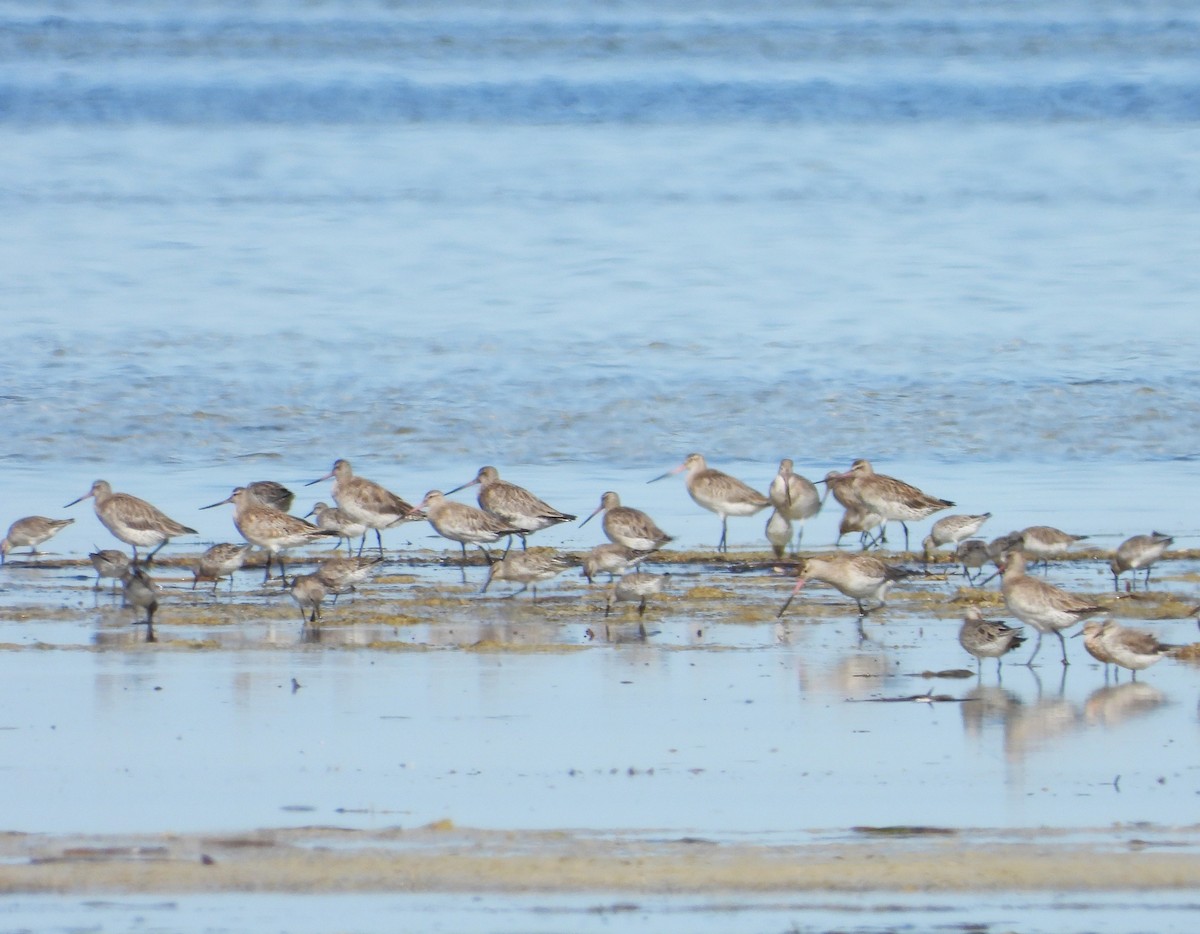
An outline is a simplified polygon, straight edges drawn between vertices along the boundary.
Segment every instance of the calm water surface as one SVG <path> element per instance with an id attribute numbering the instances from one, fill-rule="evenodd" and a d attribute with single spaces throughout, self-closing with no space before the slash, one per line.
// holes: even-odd
<path id="1" fill-rule="evenodd" d="M 228 513 L 196 511 L 248 479 L 313 480 L 339 455 L 409 498 L 466 481 L 483 462 L 583 516 L 606 488 L 649 510 L 688 548 L 715 543 L 718 521 L 689 502 L 681 483 L 644 484 L 693 450 L 763 488 L 783 455 L 813 476 L 863 456 L 972 512 L 992 510 L 991 534 L 1040 522 L 1091 534 L 1102 548 L 1155 527 L 1194 547 L 1200 387 L 1196 369 L 1200 19 L 1189 4 L 805 4 L 374 4 L 82 4 L 0 4 L 0 303 L 7 351 L 0 360 L 0 482 L 6 515 L 57 514 L 98 477 L 152 500 L 201 533 L 181 550 L 234 536 Z M 6 615 L 4 642 L 48 641 L 62 650 L 0 654 L 6 690 L 5 827 L 24 830 L 183 829 L 330 821 L 385 825 L 449 817 L 466 825 L 678 828 L 783 836 L 852 823 L 907 821 L 1000 826 L 1178 820 L 1194 807 L 1195 670 L 1166 661 L 1126 695 L 1106 695 L 1097 670 L 1014 672 L 979 705 L 852 704 L 855 664 L 883 664 L 882 693 L 913 693 L 908 672 L 963 664 L 947 621 L 886 622 L 877 651 L 853 649 L 853 620 L 719 632 L 725 651 L 683 646 L 686 619 L 661 619 L 662 647 L 604 648 L 566 655 L 385 654 L 285 648 L 160 655 L 82 652 L 115 613 L 74 578 L 9 568 L 0 579 L 0 604 L 62 602 L 76 616 L 37 624 Z M 54 549 L 75 555 L 112 542 L 83 504 Z M 762 517 L 732 524 L 737 548 L 760 547 Z M 573 548 L 597 542 L 593 527 L 558 530 L 547 542 Z M 805 541 L 829 545 L 837 516 L 821 514 Z M 1089 567 L 1071 584 L 1101 593 L 1107 571 Z M 1192 641 L 1194 622 L 1164 623 L 1163 638 Z M 424 526 L 388 543 L 434 547 Z"/>

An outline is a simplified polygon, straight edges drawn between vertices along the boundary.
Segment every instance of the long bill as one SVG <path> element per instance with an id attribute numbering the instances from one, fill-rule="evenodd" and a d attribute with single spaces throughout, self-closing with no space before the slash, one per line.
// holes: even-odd
<path id="1" fill-rule="evenodd" d="M 794 598 L 805 585 L 807 581 L 806 578 L 801 577 L 797 582 L 789 596 L 777 614 L 777 618 L 782 618 Z"/>
<path id="2" fill-rule="evenodd" d="M 334 474 L 331 472 L 312 481 L 310 481 L 304 484 L 306 486 L 311 486 L 334 477 Z"/>
<path id="3" fill-rule="evenodd" d="M 604 506 L 601 505 L 581 522 L 580 523 L 579 527 L 586 525 L 591 519 L 604 510 Z"/>

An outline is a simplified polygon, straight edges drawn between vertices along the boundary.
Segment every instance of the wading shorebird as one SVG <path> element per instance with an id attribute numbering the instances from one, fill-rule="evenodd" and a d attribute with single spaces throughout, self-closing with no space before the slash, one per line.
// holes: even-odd
<path id="1" fill-rule="evenodd" d="M 75 521 L 73 518 L 65 519 L 54 519 L 38 516 L 29 516 L 15 521 L 9 528 L 6 536 L 0 543 L 0 564 L 4 563 L 11 549 L 19 547 L 30 547 L 30 555 L 38 555 L 37 545 L 41 544 Z"/>
<path id="2" fill-rule="evenodd" d="M 480 592 L 484 594 L 493 581 L 508 581 L 521 584 L 520 588 L 506 595 L 505 598 L 512 598 L 531 588 L 533 603 L 537 602 L 537 584 L 551 579 L 571 567 L 573 563 L 570 558 L 549 549 L 535 549 L 535 550 L 509 553 L 491 564 L 487 578 Z"/>
<path id="3" fill-rule="evenodd" d="M 346 542 L 348 555 L 353 553 L 353 538 L 361 539 L 357 555 L 361 556 L 368 528 L 365 524 L 351 520 L 341 508 L 318 501 L 305 518 L 314 517 L 314 524 L 319 528 L 334 532 L 338 535 L 338 542 L 334 548 L 339 548 L 342 540 Z"/>
<path id="4" fill-rule="evenodd" d="M 635 570 L 624 575 L 611 586 L 606 599 L 605 615 L 606 619 L 610 614 L 613 603 L 638 601 L 638 616 L 640 621 L 644 616 L 648 597 L 662 592 L 670 576 L 669 574 L 656 575 L 639 570 Z M 639 631 L 644 637 L 645 631 L 639 622 Z"/>
<path id="5" fill-rule="evenodd" d="M 938 549 L 945 545 L 952 545 L 956 547 L 963 541 L 972 537 L 990 517 L 991 513 L 968 515 L 957 514 L 943 517 L 935 522 L 922 543 L 926 565 Z"/>
<path id="6" fill-rule="evenodd" d="M 325 587 L 320 581 L 316 573 L 296 576 L 288 585 L 291 597 L 300 609 L 301 618 L 305 628 L 310 624 L 316 624 L 321 617 L 321 606 L 326 595 Z"/>
<path id="7" fill-rule="evenodd" d="M 333 595 L 335 605 L 338 596 L 354 592 L 359 584 L 364 583 L 382 568 L 384 559 L 377 556 L 328 557 L 320 563 L 314 574 L 327 593 Z"/>
<path id="8" fill-rule="evenodd" d="M 1178 646 L 1162 643 L 1149 632 L 1120 626 L 1115 620 L 1109 619 L 1102 622 L 1091 621 L 1084 626 L 1085 648 L 1090 640 L 1103 651 L 1099 654 L 1088 647 L 1089 652 L 1100 661 L 1105 661 L 1102 654 L 1115 665 L 1131 671 L 1131 680 L 1136 680 L 1136 674 L 1170 654 Z"/>
<path id="9" fill-rule="evenodd" d="M 1103 639 L 1105 622 L 1090 620 L 1084 624 L 1080 632 L 1075 633 L 1072 638 L 1082 637 L 1085 650 L 1096 660 L 1103 664 L 1105 681 L 1109 681 L 1110 673 L 1110 668 L 1115 662 Z"/>
<path id="10" fill-rule="evenodd" d="M 474 479 L 449 491 L 449 495 L 473 485 L 480 485 L 477 501 L 481 509 L 503 523 L 516 530 L 515 534 L 521 539 L 522 549 L 527 548 L 527 537 L 533 533 L 563 522 L 574 521 L 577 517 L 555 509 L 524 488 L 501 479 L 495 466 L 483 466 Z"/>
<path id="11" fill-rule="evenodd" d="M 1069 665 L 1062 631 L 1097 613 L 1104 611 L 1104 607 L 1045 582 L 1028 576 L 1026 572 L 1026 558 L 1020 549 L 1010 549 L 1001 556 L 1002 591 L 1008 610 L 1023 623 L 1033 627 L 1038 633 L 1037 645 L 1025 665 L 1030 668 L 1040 648 L 1043 634 L 1052 632 L 1059 638 L 1062 650 L 1062 665 Z"/>
<path id="12" fill-rule="evenodd" d="M 134 563 L 138 562 L 138 547 L 152 548 L 144 562 L 149 565 L 155 555 L 171 538 L 187 534 L 197 534 L 195 530 L 174 521 L 148 502 L 129 494 L 113 492 L 109 483 L 103 480 L 96 480 L 89 492 L 67 504 L 72 506 L 88 498 L 93 498 L 95 512 L 100 521 L 116 538 L 132 546 Z"/>
<path id="13" fill-rule="evenodd" d="M 243 566 L 253 546 L 248 543 L 239 544 L 221 543 L 210 547 L 200 556 L 193 571 L 194 577 L 192 588 L 194 590 L 200 581 L 211 581 L 213 585 L 212 591 L 215 595 L 220 578 L 229 577 L 231 591 L 233 586 L 233 574 Z"/>
<path id="14" fill-rule="evenodd" d="M 294 494 L 290 489 L 275 481 L 263 480 L 249 483 L 245 488 L 249 496 L 263 505 L 272 507 L 288 513 L 294 501 Z"/>
<path id="15" fill-rule="evenodd" d="M 796 595 L 811 580 L 823 581 L 855 601 L 859 611 L 859 631 L 863 635 L 862 619 L 875 610 L 886 605 L 886 594 L 893 584 L 915 573 L 905 568 L 888 565 L 874 556 L 836 554 L 827 556 L 815 556 L 800 560 L 796 570 L 798 579 L 791 593 L 777 614 L 777 618 L 781 618 Z M 874 601 L 875 605 L 869 608 L 863 601 Z"/>
<path id="16" fill-rule="evenodd" d="M 866 510 L 881 515 L 884 525 L 884 532 L 881 540 L 886 541 L 886 522 L 899 521 L 905 533 L 905 552 L 909 550 L 909 533 L 906 522 L 922 519 L 944 509 L 954 506 L 954 502 L 930 496 L 908 483 L 886 475 L 876 473 L 870 462 L 864 459 L 857 459 L 841 477 L 850 480 L 850 498 L 858 500 Z"/>
<path id="17" fill-rule="evenodd" d="M 1020 548 L 1029 559 L 1043 563 L 1043 570 L 1048 569 L 1049 558 L 1063 556 L 1072 544 L 1088 538 L 1088 535 L 1073 535 L 1053 527 L 1045 526 L 1030 526 L 1020 531 L 1021 541 Z"/>
<path id="18" fill-rule="evenodd" d="M 278 561 L 282 588 L 288 586 L 283 555 L 289 549 L 337 535 L 331 531 L 320 529 L 303 519 L 262 504 L 246 492 L 245 488 L 236 487 L 228 498 L 201 508 L 208 509 L 231 502 L 235 509 L 233 519 L 235 526 L 246 541 L 267 551 L 268 555 L 264 575 L 264 585 L 270 578 L 272 558 Z"/>
<path id="19" fill-rule="evenodd" d="M 782 558 L 792 538 L 793 530 L 792 522 L 777 509 L 773 509 L 765 527 L 765 535 L 772 548 L 776 558 Z"/>
<path id="20" fill-rule="evenodd" d="M 982 569 L 991 559 L 987 544 L 981 539 L 969 539 L 958 545 L 955 554 L 956 559 L 962 566 L 964 576 L 970 584 L 975 582 L 972 570 L 979 572 L 978 576 L 982 576 Z"/>
<path id="21" fill-rule="evenodd" d="M 1173 537 L 1155 531 L 1149 534 L 1134 535 L 1121 543 L 1110 563 L 1114 579 L 1114 589 L 1119 592 L 1119 576 L 1128 571 L 1133 571 L 1133 583 L 1136 584 L 1137 571 L 1145 570 L 1144 586 L 1148 590 L 1149 584 L 1150 568 L 1164 553 L 1173 542 Z"/>
<path id="22" fill-rule="evenodd" d="M 97 573 L 97 578 L 93 589 L 98 590 L 101 582 L 105 577 L 114 580 L 114 590 L 116 582 L 121 580 L 130 563 L 130 557 L 123 552 L 114 549 L 96 550 L 89 554 L 89 559 Z"/>
<path id="23" fill-rule="evenodd" d="M 618 494 L 610 490 L 602 494 L 600 505 L 580 523 L 580 528 L 603 511 L 602 529 L 610 541 L 637 552 L 653 552 L 673 540 L 673 536 L 665 534 L 646 513 L 631 507 L 622 506 Z"/>
<path id="24" fill-rule="evenodd" d="M 518 534 L 518 530 L 480 509 L 447 499 L 442 491 L 430 490 L 416 508 L 418 512 L 422 513 L 440 536 L 459 543 L 462 550 L 462 567 L 465 580 L 465 569 L 467 561 L 466 548 L 467 544 L 474 544 L 480 549 L 489 565 L 494 561 L 484 545 L 492 544 L 507 536 Z"/>
<path id="25" fill-rule="evenodd" d="M 158 606 L 158 598 L 161 594 L 159 587 L 142 568 L 135 563 L 131 563 L 122 576 L 125 605 L 133 607 L 135 611 L 140 609 L 146 612 L 145 620 L 135 620 L 135 625 L 143 624 L 147 626 L 147 642 L 157 642 L 153 627 L 153 618 Z"/>
<path id="26" fill-rule="evenodd" d="M 590 584 L 598 574 L 605 573 L 609 574 L 611 582 L 617 574 L 625 574 L 653 552 L 647 551 L 635 551 L 613 541 L 596 546 L 584 555 L 582 561 L 582 574 Z"/>
<path id="27" fill-rule="evenodd" d="M 796 534 L 796 550 L 800 549 L 805 521 L 814 516 L 821 510 L 822 498 L 815 485 L 806 478 L 793 472 L 793 460 L 786 458 L 781 460 L 777 474 L 770 484 L 768 496 L 777 513 L 783 518 L 798 526 Z"/>
<path id="28" fill-rule="evenodd" d="M 977 606 L 968 607 L 958 635 L 959 643 L 966 651 L 977 659 L 980 677 L 982 672 L 982 658 L 996 658 L 998 677 L 1000 672 L 1002 656 L 1020 646 L 1025 641 L 1020 627 L 1011 627 L 1000 621 L 986 620 Z"/>
<path id="29" fill-rule="evenodd" d="M 727 551 L 727 517 L 732 516 L 751 516 L 772 504 L 769 498 L 738 479 L 708 466 L 703 456 L 697 453 L 690 453 L 681 465 L 647 482 L 654 482 L 686 471 L 685 485 L 690 496 L 698 505 L 719 515 L 722 523 L 722 531 L 717 550 L 721 553 Z"/>
<path id="30" fill-rule="evenodd" d="M 375 530 L 380 556 L 384 555 L 380 531 L 407 520 L 417 520 L 426 518 L 404 500 L 374 481 L 354 475 L 349 461 L 339 458 L 334 462 L 331 472 L 305 485 L 309 486 L 333 478 L 332 497 L 347 518 Z"/>

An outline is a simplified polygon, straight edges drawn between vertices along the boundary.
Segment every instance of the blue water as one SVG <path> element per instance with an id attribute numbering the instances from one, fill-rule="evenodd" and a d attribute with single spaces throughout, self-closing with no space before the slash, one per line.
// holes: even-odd
<path id="1" fill-rule="evenodd" d="M 581 515 L 609 488 L 653 513 L 686 547 L 716 541 L 717 521 L 691 504 L 679 483 L 644 484 L 694 449 L 763 488 L 783 455 L 814 476 L 861 456 L 973 511 L 994 510 L 993 534 L 1037 522 L 1092 533 L 1102 546 L 1154 527 L 1194 538 L 1200 402 L 1195 315 L 1200 235 L 1200 16 L 1190 2 L 1081 3 L 510 3 L 0 3 L 0 419 L 0 483 L 6 515 L 57 514 L 98 476 L 152 500 L 211 540 L 231 537 L 228 513 L 197 511 L 238 483 L 270 476 L 295 485 L 324 474 L 338 455 L 410 498 L 466 481 L 485 462 Z M 1193 728 L 1187 670 L 1174 669 L 1156 731 Z M 56 545 L 67 554 L 111 544 L 84 505 Z M 189 662 L 200 703 L 220 695 L 220 672 Z M 737 546 L 761 543 L 759 519 L 732 524 Z M 1112 780 L 1099 738 L 1085 782 Z M 831 542 L 837 516 L 822 514 L 807 542 Z M 591 528 L 555 532 L 568 547 L 594 543 Z M 128 691 L 136 682 L 101 673 L 96 683 Z M 1157 819 L 1178 799 L 1145 798 Z M 275 800 L 245 820 L 278 820 Z M 1090 823 L 1085 801 L 1068 820 Z"/>

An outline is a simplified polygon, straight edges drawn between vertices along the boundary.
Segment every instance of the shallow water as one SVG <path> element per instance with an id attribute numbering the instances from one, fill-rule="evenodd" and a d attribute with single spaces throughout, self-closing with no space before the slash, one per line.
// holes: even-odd
<path id="1" fill-rule="evenodd" d="M 763 489 L 784 455 L 813 478 L 861 456 L 970 512 L 992 511 L 987 537 L 1037 523 L 1086 534 L 1097 551 L 1155 527 L 1194 549 L 1200 385 L 1195 374 L 1197 55 L 1200 25 L 1191 6 L 1168 1 L 1017 7 L 1006 4 L 559 4 L 223 4 L 79 4 L 63 0 L 47 11 L 0 3 L 0 298 L 8 350 L 0 361 L 0 485 L 7 517 L 75 515 L 44 566 L 19 556 L 0 576 L 0 662 L 7 685 L 0 784 L 7 828 L 33 831 L 218 829 L 328 822 L 373 828 L 449 818 L 465 826 L 647 829 L 788 840 L 860 823 L 916 822 L 991 827 L 1174 823 L 1190 814 L 1198 778 L 1186 752 L 1197 723 L 1194 667 L 1168 660 L 1114 692 L 1079 652 L 1063 683 L 1056 663 L 983 676 L 980 700 L 929 705 L 867 702 L 926 690 L 912 674 L 968 664 L 953 638 L 960 606 L 896 599 L 862 648 L 851 616 L 828 590 L 808 592 L 782 624 L 773 619 L 788 583 L 678 564 L 668 596 L 651 606 L 646 644 L 596 644 L 597 597 L 564 578 L 544 608 L 478 595 L 427 553 L 444 547 L 424 524 L 387 532 L 394 579 L 381 592 L 406 618 L 350 621 L 371 602 L 338 606 L 324 644 L 302 643 L 294 607 L 245 570 L 211 612 L 182 568 L 164 569 L 163 645 L 148 647 L 75 559 L 113 542 L 84 505 L 62 509 L 101 476 L 198 530 L 165 551 L 179 556 L 236 536 L 227 509 L 199 511 L 244 481 L 272 477 L 298 490 L 303 512 L 329 488 L 301 489 L 340 455 L 409 499 L 465 482 L 485 462 L 582 519 L 608 488 L 652 514 L 685 551 L 712 547 L 720 523 L 691 503 L 679 479 L 646 485 L 692 450 Z M 499 930 L 504 915 L 466 916 L 431 898 L 406 915 L 373 901 L 363 918 Z M 564 917 L 518 907 L 514 929 L 599 927 L 625 916 L 570 904 Z M 172 929 L 203 919 L 248 929 L 254 918 L 216 897 L 167 911 Z M 104 924 L 105 909 L 25 902 L 26 926 Z M 1109 594 L 1112 582 L 1099 559 L 1056 568 L 1051 578 L 1086 593 Z M 539 542 L 579 551 L 601 541 L 596 523 L 541 532 Z M 1195 605 L 1195 562 L 1181 557 L 1156 585 Z M 710 918 L 672 903 L 633 916 L 693 930 Z M 763 516 L 730 522 L 735 555 L 762 550 Z M 770 906 L 732 921 L 743 929 L 788 927 L 794 916 Z M 1135 929 L 1140 922 L 1119 909 L 1089 912 L 1088 929 Z M 838 517 L 827 509 L 805 531 L 806 547 L 829 547 Z M 1166 641 L 1193 642 L 1195 620 L 1147 621 Z M 1062 916 L 1021 907 L 1014 925 L 1053 930 Z M 902 912 L 877 926 L 936 924 Z M 687 598 L 693 585 L 716 586 L 726 597 Z M 977 683 L 937 682 L 958 699 Z M 837 908 L 812 927 L 845 926 Z M 1166 898 L 1154 926 L 1175 923 Z M 314 899 L 313 919 L 341 904 Z"/>

